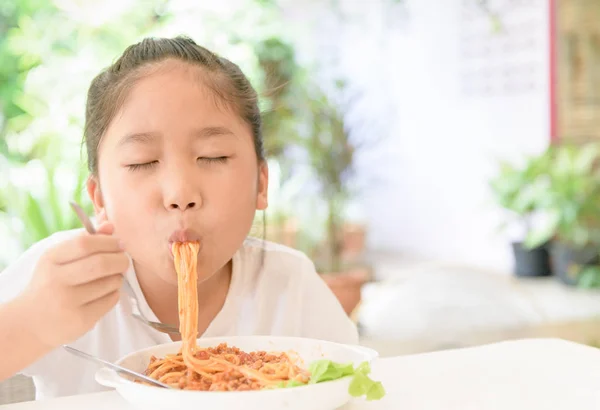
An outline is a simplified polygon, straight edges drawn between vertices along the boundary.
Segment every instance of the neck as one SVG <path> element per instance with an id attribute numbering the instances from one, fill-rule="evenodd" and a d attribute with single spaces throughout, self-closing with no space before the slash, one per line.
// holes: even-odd
<path id="1" fill-rule="evenodd" d="M 143 266 L 138 266 L 134 261 L 134 266 L 139 284 L 145 299 L 150 308 L 161 322 L 173 325 L 179 326 L 178 288 L 176 284 L 167 282 Z M 220 311 L 225 301 L 229 288 L 232 272 L 232 263 L 230 260 L 226 265 L 210 277 L 198 284 L 198 317 L 199 325 L 198 330 L 201 335 Z"/>

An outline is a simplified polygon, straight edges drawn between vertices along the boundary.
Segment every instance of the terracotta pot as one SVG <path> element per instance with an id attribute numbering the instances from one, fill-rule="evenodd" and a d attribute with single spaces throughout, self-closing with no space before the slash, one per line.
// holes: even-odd
<path id="1" fill-rule="evenodd" d="M 352 258 L 362 254 L 364 250 L 365 246 L 366 230 L 364 226 L 360 224 L 345 223 L 342 232 L 342 252 L 345 257 Z"/>
<path id="2" fill-rule="evenodd" d="M 274 224 L 270 226 L 267 226 L 266 237 L 267 240 L 284 245 L 290 247 L 295 248 L 297 244 L 297 236 L 299 231 L 295 220 L 289 219 L 284 222 L 280 224 Z"/>
<path id="3" fill-rule="evenodd" d="M 361 300 L 361 292 L 362 286 L 369 280 L 369 271 L 365 268 L 357 268 L 346 272 L 334 273 L 326 273 L 322 274 L 322 277 L 337 298 L 340 302 L 345 312 L 350 316 Z"/>

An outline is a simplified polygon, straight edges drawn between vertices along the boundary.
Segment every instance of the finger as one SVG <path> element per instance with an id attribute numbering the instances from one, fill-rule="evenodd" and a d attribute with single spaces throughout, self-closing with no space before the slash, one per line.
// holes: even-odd
<path id="1" fill-rule="evenodd" d="M 45 256 L 49 260 L 57 264 L 65 264 L 70 263 L 94 254 L 101 253 L 120 252 L 122 251 L 119 240 L 113 236 L 105 235 L 91 235 L 87 233 L 82 233 L 76 237 L 61 243 L 48 251 Z"/>
<path id="2" fill-rule="evenodd" d="M 119 290 L 121 288 L 124 278 L 122 274 L 116 274 L 110 276 L 104 277 L 91 282 L 80 285 L 75 288 L 77 292 L 77 300 L 81 306 L 92 302 Z"/>
<path id="3" fill-rule="evenodd" d="M 86 315 L 88 315 L 91 317 L 100 318 L 114 307 L 118 303 L 120 296 L 120 291 L 114 291 L 83 306 Z"/>
<path id="4" fill-rule="evenodd" d="M 124 274 L 129 267 L 129 259 L 123 251 L 111 253 L 98 253 L 76 261 L 68 265 L 62 277 L 65 283 L 75 286 L 89 283 L 99 279 L 117 274 Z"/>
<path id="5" fill-rule="evenodd" d="M 108 222 L 103 222 L 98 226 L 97 231 L 98 234 L 111 235 L 113 234 L 114 230 L 114 226 L 112 223 Z"/>

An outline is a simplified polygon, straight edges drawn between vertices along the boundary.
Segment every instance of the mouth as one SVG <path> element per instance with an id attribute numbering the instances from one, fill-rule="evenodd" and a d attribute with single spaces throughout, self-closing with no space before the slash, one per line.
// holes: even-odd
<path id="1" fill-rule="evenodd" d="M 179 242 L 181 243 L 186 242 L 200 242 L 201 238 L 200 234 L 192 230 L 184 229 L 186 230 L 178 230 L 173 232 L 170 236 L 168 242 L 169 249 L 171 256 L 173 256 L 172 249 L 173 244 Z"/>

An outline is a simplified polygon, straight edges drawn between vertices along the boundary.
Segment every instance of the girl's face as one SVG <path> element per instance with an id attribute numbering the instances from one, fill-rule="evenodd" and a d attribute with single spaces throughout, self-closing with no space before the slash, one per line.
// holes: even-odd
<path id="1" fill-rule="evenodd" d="M 98 213 L 103 211 L 115 227 L 115 235 L 120 238 L 137 266 L 153 272 L 169 283 L 177 284 L 171 248 L 172 241 L 198 240 L 200 244 L 198 263 L 199 281 L 206 279 L 223 267 L 240 247 L 250 230 L 256 210 L 266 209 L 268 172 L 266 166 L 258 162 L 250 128 L 238 115 L 224 105 L 199 79 L 202 74 L 201 69 L 180 62 L 168 61 L 135 83 L 119 113 L 115 116 L 101 142 L 98 154 L 98 179 L 90 179 L 88 189 Z"/>

